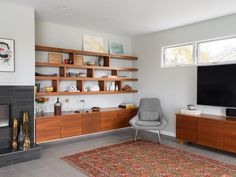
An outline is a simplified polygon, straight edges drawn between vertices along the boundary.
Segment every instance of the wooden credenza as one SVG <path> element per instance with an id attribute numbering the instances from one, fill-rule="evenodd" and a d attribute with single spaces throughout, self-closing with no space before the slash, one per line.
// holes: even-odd
<path id="1" fill-rule="evenodd" d="M 67 112 L 63 112 L 61 116 L 54 116 L 52 113 L 46 114 L 44 116 L 36 118 L 36 143 L 40 143 L 60 139 L 70 137 L 93 133 L 110 130 L 127 127 L 129 126 L 129 120 L 133 118 L 137 113 L 137 109 L 131 110 L 124 109 L 120 108 L 107 108 L 102 110 L 99 112 L 79 113 Z"/>
<path id="2" fill-rule="evenodd" d="M 236 119 L 224 116 L 221 116 L 204 114 L 197 116 L 188 115 L 182 114 L 176 114 L 176 136 L 178 140 L 182 143 L 186 141 L 218 149 L 236 153 Z"/>

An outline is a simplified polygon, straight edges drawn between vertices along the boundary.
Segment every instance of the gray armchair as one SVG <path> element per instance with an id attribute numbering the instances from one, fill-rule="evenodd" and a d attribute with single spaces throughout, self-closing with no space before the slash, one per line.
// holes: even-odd
<path id="1" fill-rule="evenodd" d="M 135 141 L 136 141 L 138 134 L 139 130 L 157 130 L 158 136 L 158 140 L 160 143 L 160 130 L 164 128 L 166 126 L 167 122 L 166 118 L 165 117 L 161 108 L 160 101 L 158 98 L 143 98 L 140 100 L 140 104 L 138 114 L 133 118 L 129 122 L 136 131 L 135 134 Z"/>

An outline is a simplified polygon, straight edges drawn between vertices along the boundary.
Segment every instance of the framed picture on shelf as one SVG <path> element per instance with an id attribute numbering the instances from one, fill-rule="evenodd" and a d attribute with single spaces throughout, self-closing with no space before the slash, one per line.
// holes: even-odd
<path id="1" fill-rule="evenodd" d="M 93 52 L 104 53 L 104 43 L 103 38 L 94 36 L 87 35 L 83 35 L 83 49 L 84 51 Z"/>
<path id="2" fill-rule="evenodd" d="M 15 51 L 14 41 L 15 40 L 11 39 L 0 38 L 0 72 L 14 72 L 15 70 Z"/>
<path id="3" fill-rule="evenodd" d="M 112 54 L 117 54 L 122 55 L 126 52 L 124 52 L 124 48 L 123 44 L 118 43 L 114 42 L 109 42 L 109 53 Z"/>

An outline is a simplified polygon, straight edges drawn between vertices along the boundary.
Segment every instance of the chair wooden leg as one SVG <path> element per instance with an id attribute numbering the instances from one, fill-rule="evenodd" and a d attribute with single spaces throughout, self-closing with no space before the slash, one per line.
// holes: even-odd
<path id="1" fill-rule="evenodd" d="M 135 135 L 135 142 L 137 139 L 137 135 L 138 137 L 139 130 L 136 130 Z"/>
<path id="2" fill-rule="evenodd" d="M 158 133 L 158 142 L 161 143 L 160 131 L 159 129 L 157 135 Z"/>

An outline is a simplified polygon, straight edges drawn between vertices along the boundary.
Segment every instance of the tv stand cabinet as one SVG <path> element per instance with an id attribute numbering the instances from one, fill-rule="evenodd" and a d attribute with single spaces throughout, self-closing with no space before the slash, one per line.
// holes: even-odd
<path id="1" fill-rule="evenodd" d="M 180 113 L 176 114 L 176 137 L 180 143 L 188 142 L 218 149 L 231 152 L 236 153 L 236 119 L 224 116 L 211 115 L 207 114 L 203 114 L 196 116 L 193 115 L 179 114 Z"/>

